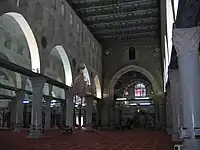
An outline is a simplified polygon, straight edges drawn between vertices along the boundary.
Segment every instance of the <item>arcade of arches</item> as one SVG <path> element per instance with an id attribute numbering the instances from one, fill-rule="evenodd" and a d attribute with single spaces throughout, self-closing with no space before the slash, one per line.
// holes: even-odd
<path id="1" fill-rule="evenodd" d="M 199 108 L 200 104 L 199 97 L 200 83 L 199 79 L 200 73 L 198 48 L 200 40 L 200 27 L 195 27 L 199 22 L 199 15 L 200 1 L 182 2 L 175 0 L 165 0 L 161 1 L 151 0 L 142 0 L 138 1 L 128 0 L 114 1 L 110 0 L 90 1 L 61 0 L 46 2 L 22 0 L 9 0 L 0 2 L 0 137 L 0 149 L 14 150 L 12 146 L 1 144 L 1 139 L 8 140 L 3 143 L 8 143 L 10 134 L 17 141 L 13 144 L 20 149 L 28 149 L 33 141 L 24 142 L 21 138 L 18 143 L 17 137 L 24 137 L 23 133 L 29 131 L 27 138 L 34 139 L 43 138 L 45 135 L 59 137 L 48 141 L 51 149 L 55 150 L 49 141 L 61 145 L 61 149 L 141 149 L 156 150 L 160 149 L 171 150 L 173 146 L 179 150 L 200 150 L 199 132 L 200 126 Z M 77 133 L 72 137 L 59 136 L 55 131 L 63 133 Z M 183 8 L 198 10 L 190 12 L 190 16 L 184 13 Z M 43 148 L 44 144 L 36 145 L 36 149 Z M 87 132 L 95 132 L 93 135 Z M 95 141 L 96 145 L 90 144 Z M 24 143 L 27 147 L 23 147 Z"/>

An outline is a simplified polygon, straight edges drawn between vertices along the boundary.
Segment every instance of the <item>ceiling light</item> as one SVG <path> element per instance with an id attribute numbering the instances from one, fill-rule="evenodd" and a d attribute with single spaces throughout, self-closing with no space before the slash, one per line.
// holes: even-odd
<path id="1" fill-rule="evenodd" d="M 127 100 L 127 98 L 118 98 L 115 100 Z"/>
<path id="2" fill-rule="evenodd" d="M 128 105 L 134 106 L 138 106 L 137 105 L 136 103 L 132 103 Z"/>
<path id="3" fill-rule="evenodd" d="M 141 106 L 147 106 L 151 105 L 151 103 L 140 103 Z"/>

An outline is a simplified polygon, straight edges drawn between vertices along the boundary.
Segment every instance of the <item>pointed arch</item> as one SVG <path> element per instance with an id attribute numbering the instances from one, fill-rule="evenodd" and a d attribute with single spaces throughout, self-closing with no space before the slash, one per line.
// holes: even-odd
<path id="1" fill-rule="evenodd" d="M 1 20 L 6 21 L 4 22 L 9 22 L 9 25 L 13 28 L 11 29 L 16 28 L 15 25 L 18 24 L 21 30 L 24 35 L 27 42 L 30 54 L 31 60 L 31 68 L 33 72 L 37 72 L 40 73 L 40 57 L 38 48 L 36 40 L 34 35 L 28 23 L 24 17 L 20 14 L 15 12 L 11 12 L 7 13 L 2 16 L 1 15 Z"/>
<path id="2" fill-rule="evenodd" d="M 124 74 L 130 71 L 135 71 L 139 72 L 147 77 L 147 78 L 151 83 L 153 88 L 153 92 L 157 94 L 163 93 L 162 92 L 159 87 L 155 79 L 150 72 L 149 72 L 145 69 L 141 67 L 133 65 L 128 65 L 130 66 L 127 66 L 123 68 L 122 68 L 117 72 L 115 74 L 112 78 L 109 84 L 109 93 L 108 93 L 112 98 L 114 95 L 114 87 L 120 77 Z"/>
<path id="3" fill-rule="evenodd" d="M 52 96 L 53 96 L 57 98 L 65 99 L 65 90 L 55 86 L 53 86 L 52 89 L 52 94 L 51 92 Z M 58 76 L 56 80 L 58 80 L 56 81 L 62 82 L 62 81 Z"/>
<path id="4" fill-rule="evenodd" d="M 84 77 L 85 81 L 89 82 L 88 83 L 88 85 L 91 85 L 91 82 L 88 70 L 85 64 L 81 64 L 80 66 L 82 70 Z"/>
<path id="5" fill-rule="evenodd" d="M 100 81 L 98 75 L 96 75 L 94 79 L 94 81 L 96 89 L 96 94 L 97 98 L 101 98 L 100 99 L 102 98 L 101 87 Z"/>
<path id="6" fill-rule="evenodd" d="M 65 78 L 65 83 L 66 85 L 71 87 L 73 83 L 73 79 L 71 66 L 68 55 L 67 54 L 64 48 L 62 47 L 64 46 L 58 45 L 54 47 L 51 52 L 50 55 L 54 53 L 60 54 L 59 55 L 59 56 L 62 62 L 64 68 Z"/>
<path id="7" fill-rule="evenodd" d="M 22 83 L 21 76 L 19 73 L 15 72 L 16 80 L 16 85 L 14 85 L 18 88 L 21 88 L 22 87 Z M 10 61 L 11 61 L 7 55 L 1 52 L 0 53 L 0 58 Z"/>

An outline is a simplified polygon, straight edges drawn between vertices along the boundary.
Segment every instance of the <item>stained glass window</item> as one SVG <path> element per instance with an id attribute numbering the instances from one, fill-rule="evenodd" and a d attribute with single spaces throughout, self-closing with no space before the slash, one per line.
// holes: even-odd
<path id="1" fill-rule="evenodd" d="M 135 90 L 134 88 L 135 92 L 135 97 L 146 97 L 147 95 L 146 87 L 143 83 L 139 83 L 135 85 Z"/>

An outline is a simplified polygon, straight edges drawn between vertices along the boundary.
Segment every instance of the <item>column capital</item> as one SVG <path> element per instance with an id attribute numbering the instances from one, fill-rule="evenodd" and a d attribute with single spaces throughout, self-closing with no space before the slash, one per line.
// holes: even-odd
<path id="1" fill-rule="evenodd" d="M 42 77 L 30 77 L 31 82 L 33 90 L 34 89 L 38 89 L 38 90 L 42 88 L 42 90 L 46 81 L 46 79 Z"/>
<path id="2" fill-rule="evenodd" d="M 198 51 L 199 44 L 200 40 L 200 28 L 198 27 L 194 27 L 192 28 L 177 28 L 173 29 L 173 35 L 172 40 L 176 50 L 177 54 L 177 56 L 184 54 L 197 53 Z"/>

